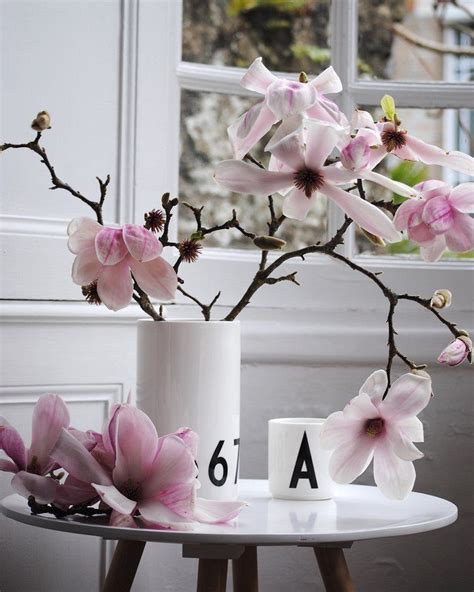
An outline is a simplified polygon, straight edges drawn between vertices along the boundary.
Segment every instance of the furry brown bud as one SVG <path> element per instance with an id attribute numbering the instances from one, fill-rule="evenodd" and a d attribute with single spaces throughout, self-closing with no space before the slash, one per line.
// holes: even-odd
<path id="1" fill-rule="evenodd" d="M 47 111 L 40 111 L 32 122 L 31 126 L 33 130 L 40 132 L 51 128 L 51 117 Z"/>
<path id="2" fill-rule="evenodd" d="M 198 259 L 200 254 L 202 250 L 202 247 L 199 242 L 194 240 L 186 239 L 179 243 L 178 249 L 183 260 L 189 263 L 194 262 Z"/>
<path id="3" fill-rule="evenodd" d="M 165 216 L 162 210 L 156 210 L 154 209 L 149 212 L 144 214 L 145 225 L 144 223 L 145 228 L 154 232 L 158 232 L 162 230 L 164 226 L 165 222 Z"/>
<path id="4" fill-rule="evenodd" d="M 280 250 L 286 245 L 286 241 L 272 236 L 263 235 L 265 236 L 257 236 L 253 241 L 255 245 L 259 248 L 263 250 Z"/>
<path id="5" fill-rule="evenodd" d="M 89 304 L 100 305 L 102 302 L 97 290 L 97 281 L 94 281 L 89 284 L 81 287 L 82 293 L 86 300 Z"/>

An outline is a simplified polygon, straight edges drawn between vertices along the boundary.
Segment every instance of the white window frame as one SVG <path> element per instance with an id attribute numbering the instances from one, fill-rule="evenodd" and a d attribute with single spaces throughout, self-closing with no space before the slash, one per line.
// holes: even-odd
<path id="1" fill-rule="evenodd" d="M 338 103 L 346 113 L 350 113 L 355 105 L 378 105 L 383 94 L 391 94 L 399 107 L 437 108 L 474 108 L 474 85 L 468 83 L 395 81 L 385 80 L 366 81 L 358 79 L 356 66 L 357 58 L 357 32 L 358 0 L 333 0 L 331 11 L 331 62 L 341 78 L 344 90 L 338 96 Z M 265 299 L 257 295 L 251 305 L 268 308 L 274 306 L 296 309 L 318 308 L 339 310 L 347 304 L 347 292 L 340 289 L 341 277 L 348 277 L 327 257 L 315 255 L 303 262 L 288 263 L 288 268 L 296 269 L 304 281 L 301 288 L 265 289 Z M 465 272 L 472 268 L 471 262 L 462 261 L 444 261 L 434 264 L 393 257 L 354 257 L 354 234 L 352 230 L 343 246 L 345 255 L 369 268 L 383 270 L 387 281 L 401 290 L 419 291 L 448 285 L 454 290 L 465 291 L 466 281 Z M 237 301 L 255 270 L 259 253 L 221 249 L 205 249 L 198 271 L 187 266 L 188 279 L 196 290 L 210 295 L 210 274 L 217 273 L 223 289 L 222 305 L 230 305 Z M 244 69 L 179 61 L 176 71 L 180 89 L 246 96 L 256 96 L 239 85 Z M 351 287 L 356 308 L 367 309 L 367 301 L 374 308 L 373 288 L 357 281 Z M 340 224 L 343 216 L 339 209 L 330 203 L 328 217 L 328 230 L 331 235 Z M 470 310 L 472 306 L 469 298 L 460 305 Z"/>

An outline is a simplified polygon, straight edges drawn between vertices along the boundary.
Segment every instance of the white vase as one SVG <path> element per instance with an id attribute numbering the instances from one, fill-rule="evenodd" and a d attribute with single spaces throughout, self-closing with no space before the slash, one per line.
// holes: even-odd
<path id="1" fill-rule="evenodd" d="M 149 415 L 156 427 L 159 435 L 171 433 L 182 427 L 189 427 L 199 434 L 198 462 L 200 487 L 199 496 L 209 499 L 228 500 L 237 499 L 240 440 L 240 326 L 239 321 L 227 322 L 212 321 L 172 320 L 160 322 L 144 320 L 138 322 L 137 373 L 137 406 Z"/>

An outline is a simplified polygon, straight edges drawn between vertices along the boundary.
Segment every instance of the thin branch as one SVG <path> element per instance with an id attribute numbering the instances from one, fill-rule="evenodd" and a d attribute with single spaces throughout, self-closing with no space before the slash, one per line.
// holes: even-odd
<path id="1" fill-rule="evenodd" d="M 99 509 L 84 505 L 75 505 L 68 509 L 64 510 L 52 504 L 38 504 L 33 496 L 28 496 L 28 505 L 33 515 L 46 514 L 52 514 L 57 518 L 65 518 L 65 517 L 78 514 L 83 516 L 90 517 L 100 515 L 110 515 L 111 511 L 110 509 Z"/>
<path id="2" fill-rule="evenodd" d="M 177 290 L 181 292 L 185 296 L 194 302 L 200 307 L 205 321 L 211 320 L 211 311 L 214 306 L 221 295 L 221 292 L 219 291 L 210 303 L 206 305 L 201 302 L 195 297 L 190 294 L 183 289 L 182 286 L 178 286 Z"/>
<path id="3" fill-rule="evenodd" d="M 474 47 L 465 46 L 453 46 L 422 38 L 408 29 L 403 25 L 399 23 L 395 23 L 390 26 L 393 33 L 414 46 L 444 55 L 467 56 L 474 56 Z"/>
<path id="4" fill-rule="evenodd" d="M 273 285 L 280 282 L 285 281 L 289 281 L 299 286 L 300 285 L 298 281 L 296 279 L 297 272 L 296 271 L 287 275 L 278 277 L 276 278 L 267 278 L 265 279 L 265 283 L 269 285 Z"/>

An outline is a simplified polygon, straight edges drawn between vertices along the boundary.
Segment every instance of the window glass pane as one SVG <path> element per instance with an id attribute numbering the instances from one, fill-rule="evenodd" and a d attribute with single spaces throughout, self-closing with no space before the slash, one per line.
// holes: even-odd
<path id="1" fill-rule="evenodd" d="M 463 49 L 472 52 L 473 42 L 474 24 L 469 16 L 472 6 L 472 0 L 458 0 L 458 8 L 449 2 L 434 2 L 430 0 L 359 0 L 359 75 L 363 78 L 376 79 L 437 81 L 442 80 L 465 82 L 473 80 L 474 60 L 472 55 L 462 55 Z M 461 55 L 453 55 L 446 50 L 450 47 L 456 47 Z M 466 11 L 462 9 L 462 5 L 466 7 Z"/>
<path id="2" fill-rule="evenodd" d="M 318 73 L 330 64 L 328 44 L 328 26 L 331 0 L 183 0 L 183 60 L 204 63 L 229 66 L 246 67 L 257 57 L 262 56 L 269 69 L 291 72 L 307 71 L 313 74 Z"/>
<path id="3" fill-rule="evenodd" d="M 428 143 L 433 144 L 448 150 L 460 150 L 469 154 L 473 154 L 474 124 L 474 112 L 467 109 L 453 110 L 427 109 L 397 109 L 397 115 L 402 120 L 401 128 L 406 129 L 408 133 Z M 459 172 L 437 166 L 428 166 L 420 162 L 404 161 L 392 155 L 388 155 L 374 170 L 396 180 L 412 186 L 429 179 L 440 179 L 453 186 L 473 179 Z M 356 233 L 356 252 L 360 255 L 375 255 L 420 258 L 419 247 L 408 240 L 382 247 L 376 246 L 357 228 Z M 401 201 L 390 191 L 367 181 L 364 184 L 368 199 L 372 201 Z M 447 259 L 474 258 L 474 252 L 458 254 L 446 251 L 442 258 Z M 371 107 L 363 107 L 373 114 L 376 121 L 382 117 L 382 110 Z"/>
<path id="4" fill-rule="evenodd" d="M 253 99 L 212 93 L 183 91 L 181 113 L 181 149 L 179 189 L 180 199 L 196 206 L 205 206 L 202 216 L 204 226 L 211 227 L 221 224 L 231 218 L 234 207 L 242 227 L 258 235 L 267 234 L 268 202 L 266 197 L 237 194 L 225 190 L 217 186 L 213 178 L 214 168 L 219 161 L 233 157 L 227 135 L 227 127 L 254 103 Z M 287 241 L 289 247 L 298 248 L 326 238 L 326 201 L 321 196 L 303 223 L 286 219 L 277 235 Z M 204 246 L 213 247 L 255 249 L 253 242 L 244 236 L 237 230 L 233 229 L 214 233 L 205 239 Z M 179 239 L 188 237 L 196 229 L 192 211 L 181 204 L 179 211 Z M 252 151 L 252 155 L 267 165 L 269 154 L 262 151 L 270 136 L 266 136 Z M 274 193 L 275 214 L 280 215 L 283 197 Z"/>

